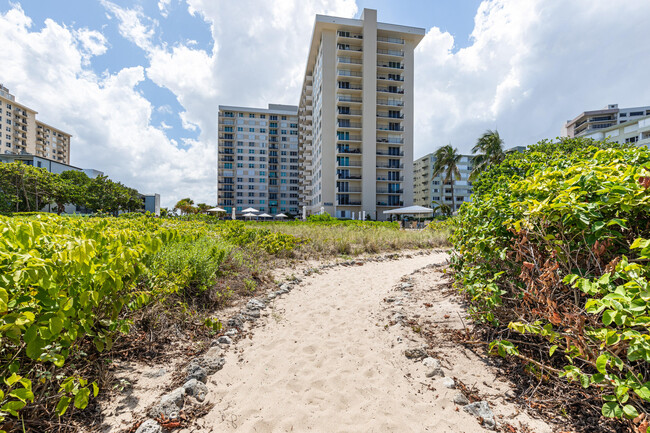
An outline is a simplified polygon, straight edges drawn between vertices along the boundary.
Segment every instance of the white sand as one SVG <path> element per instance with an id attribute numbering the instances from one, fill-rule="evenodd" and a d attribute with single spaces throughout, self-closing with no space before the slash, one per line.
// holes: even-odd
<path id="1" fill-rule="evenodd" d="M 453 404 L 449 390 L 432 390 L 428 387 L 440 388 L 436 380 L 425 378 L 420 365 L 406 358 L 403 351 L 414 344 L 407 341 L 400 343 L 381 317 L 387 312 L 384 298 L 395 294 L 394 288 L 403 276 L 432 263 L 443 263 L 447 255 L 440 253 L 349 267 L 338 267 L 308 278 L 289 294 L 277 300 L 267 312 L 266 324 L 253 330 L 252 338 L 240 341 L 227 352 L 225 367 L 209 379 L 208 401 L 215 403 L 214 409 L 185 431 L 300 432 L 471 432 L 483 430 L 474 418 L 460 410 Z M 486 367 L 479 361 L 475 367 L 480 373 Z"/>

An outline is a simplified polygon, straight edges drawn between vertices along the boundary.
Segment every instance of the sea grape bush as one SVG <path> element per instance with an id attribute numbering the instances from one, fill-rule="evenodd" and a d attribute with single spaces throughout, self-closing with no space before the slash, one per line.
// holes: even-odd
<path id="1" fill-rule="evenodd" d="M 34 401 L 37 389 L 45 393 L 44 398 L 51 398 L 47 389 L 58 376 L 56 371 L 79 354 L 81 341 L 91 341 L 99 352 L 111 348 L 115 332 L 129 332 L 129 322 L 119 316 L 123 306 L 131 301 L 131 290 L 142 270 L 140 263 L 145 257 L 158 251 L 164 243 L 176 238 L 174 230 L 148 227 L 145 221 L 135 227 L 132 222 L 102 219 L 78 219 L 38 216 L 30 219 L 0 217 L 0 363 L 1 378 L 0 393 L 0 418 L 9 415 L 17 416 L 19 410 Z M 72 402 L 77 409 L 87 406 L 90 394 L 97 395 L 98 388 L 81 377 L 69 376 L 60 379 L 59 400 L 56 409 L 59 414 L 64 414 Z"/>
<path id="2" fill-rule="evenodd" d="M 56 414 L 63 415 L 72 406 L 85 409 L 91 397 L 99 393 L 98 385 L 77 373 L 75 366 L 83 364 L 85 355 L 91 351 L 109 351 L 118 333 L 128 333 L 132 323 L 129 313 L 143 308 L 154 302 L 162 302 L 171 295 L 191 296 L 215 283 L 221 265 L 235 248 L 248 248 L 254 253 L 276 254 L 292 249 L 300 241 L 294 236 L 246 227 L 241 221 L 213 224 L 197 221 L 178 221 L 133 215 L 123 218 L 89 218 L 37 214 L 0 218 L 0 423 L 9 415 L 16 417 L 29 405 L 55 405 Z M 212 321 L 209 326 L 218 326 L 218 321 Z"/>
<path id="3" fill-rule="evenodd" d="M 598 392 L 603 398 L 602 413 L 605 417 L 634 418 L 650 410 L 650 312 L 647 307 L 650 296 L 650 154 L 647 148 L 577 139 L 564 139 L 554 143 L 546 141 L 530 147 L 525 153 L 511 155 L 501 164 L 487 171 L 478 179 L 474 201 L 461 207 L 452 241 L 456 249 L 453 265 L 457 281 L 470 298 L 475 318 L 496 327 L 505 337 L 511 330 L 547 343 L 547 355 L 542 356 L 502 338 L 492 343 L 492 348 L 502 355 L 518 356 Z"/>

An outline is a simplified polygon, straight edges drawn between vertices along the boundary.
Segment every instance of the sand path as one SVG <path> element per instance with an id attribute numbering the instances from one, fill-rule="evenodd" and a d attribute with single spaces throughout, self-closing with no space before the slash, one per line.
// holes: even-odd
<path id="1" fill-rule="evenodd" d="M 228 350 L 225 367 L 208 381 L 209 401 L 216 403 L 212 410 L 193 427 L 184 431 L 301 432 L 400 432 L 443 431 L 466 432 L 483 430 L 471 416 L 455 409 L 448 399 L 438 400 L 434 392 L 422 392 L 422 385 L 405 372 L 413 362 L 405 358 L 403 345 L 397 345 L 378 318 L 383 300 L 403 276 L 430 264 L 445 262 L 446 253 L 406 257 L 397 261 L 371 262 L 362 266 L 340 267 L 308 277 L 288 295 L 275 301 L 265 325 L 255 330 L 251 338 L 237 343 L 236 350 Z"/>

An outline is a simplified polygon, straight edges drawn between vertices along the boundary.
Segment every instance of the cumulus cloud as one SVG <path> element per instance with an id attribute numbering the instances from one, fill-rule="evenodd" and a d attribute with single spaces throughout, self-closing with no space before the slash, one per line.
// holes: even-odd
<path id="1" fill-rule="evenodd" d="M 168 16 L 169 12 L 169 7 L 171 3 L 171 0 L 159 0 L 158 3 L 158 7 L 160 12 L 162 16 L 166 18 Z"/>
<path id="2" fill-rule="evenodd" d="M 415 153 L 420 156 L 450 142 L 464 152 L 468 152 L 483 131 L 498 128 L 507 146 L 528 145 L 544 138 L 553 138 L 559 135 L 563 122 L 585 110 L 600 108 L 610 103 L 619 103 L 622 107 L 650 104 L 650 89 L 640 84 L 646 81 L 648 57 L 639 55 L 643 45 L 631 41 L 647 41 L 644 19 L 650 11 L 647 1 L 633 0 L 626 3 L 577 1 L 571 2 L 540 0 L 515 1 L 491 0 L 482 2 L 476 13 L 470 46 L 454 51 L 454 37 L 435 27 L 430 29 L 416 50 L 415 98 L 416 102 Z"/>
<path id="3" fill-rule="evenodd" d="M 141 48 L 147 50 L 151 48 L 153 44 L 152 40 L 155 33 L 155 28 L 157 25 L 157 21 L 150 18 L 145 15 L 139 6 L 133 9 L 123 8 L 107 0 L 100 0 L 101 4 L 113 15 L 119 20 L 119 24 L 118 28 L 121 35 Z"/>
<path id="4" fill-rule="evenodd" d="M 145 69 L 141 66 L 125 68 L 114 74 L 97 75 L 85 64 L 84 57 L 103 51 L 95 44 L 93 49 L 79 46 L 79 32 L 48 20 L 40 31 L 30 31 L 32 23 L 19 6 L 15 6 L 0 16 L 0 59 L 3 66 L 3 78 L 20 102 L 37 110 L 42 121 L 57 126 L 73 135 L 71 155 L 73 165 L 103 170 L 109 176 L 141 191 L 162 193 L 166 205 L 173 204 L 172 199 L 188 194 L 203 200 L 214 201 L 214 192 L 210 190 L 216 159 L 214 147 L 205 142 L 195 141 L 181 149 L 165 135 L 163 129 L 152 126 L 151 117 L 154 107 L 135 87 L 145 79 Z"/>

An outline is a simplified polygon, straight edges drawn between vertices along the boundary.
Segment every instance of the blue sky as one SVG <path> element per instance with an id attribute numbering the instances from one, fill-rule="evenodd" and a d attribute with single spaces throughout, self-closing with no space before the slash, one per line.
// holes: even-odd
<path id="1" fill-rule="evenodd" d="M 614 103 L 624 106 L 650 105 L 650 92 L 646 75 L 650 61 L 646 19 L 650 14 L 650 3 L 646 0 L 629 0 L 624 3 L 601 0 L 465 0 L 461 1 L 269 0 L 62 0 L 0 1 L 0 79 L 21 102 L 37 110 L 40 119 L 72 133 L 72 165 L 102 170 L 111 177 L 145 192 L 161 192 L 163 205 L 169 206 L 186 195 L 212 204 L 216 203 L 216 117 L 218 104 L 264 106 L 269 103 L 297 103 L 315 13 L 358 18 L 364 8 L 377 8 L 379 21 L 426 28 L 427 34 L 415 52 L 415 152 L 416 158 L 449 143 L 467 153 L 483 131 L 497 127 L 509 146 L 524 145 L 559 135 L 562 123 L 582 111 Z"/>

